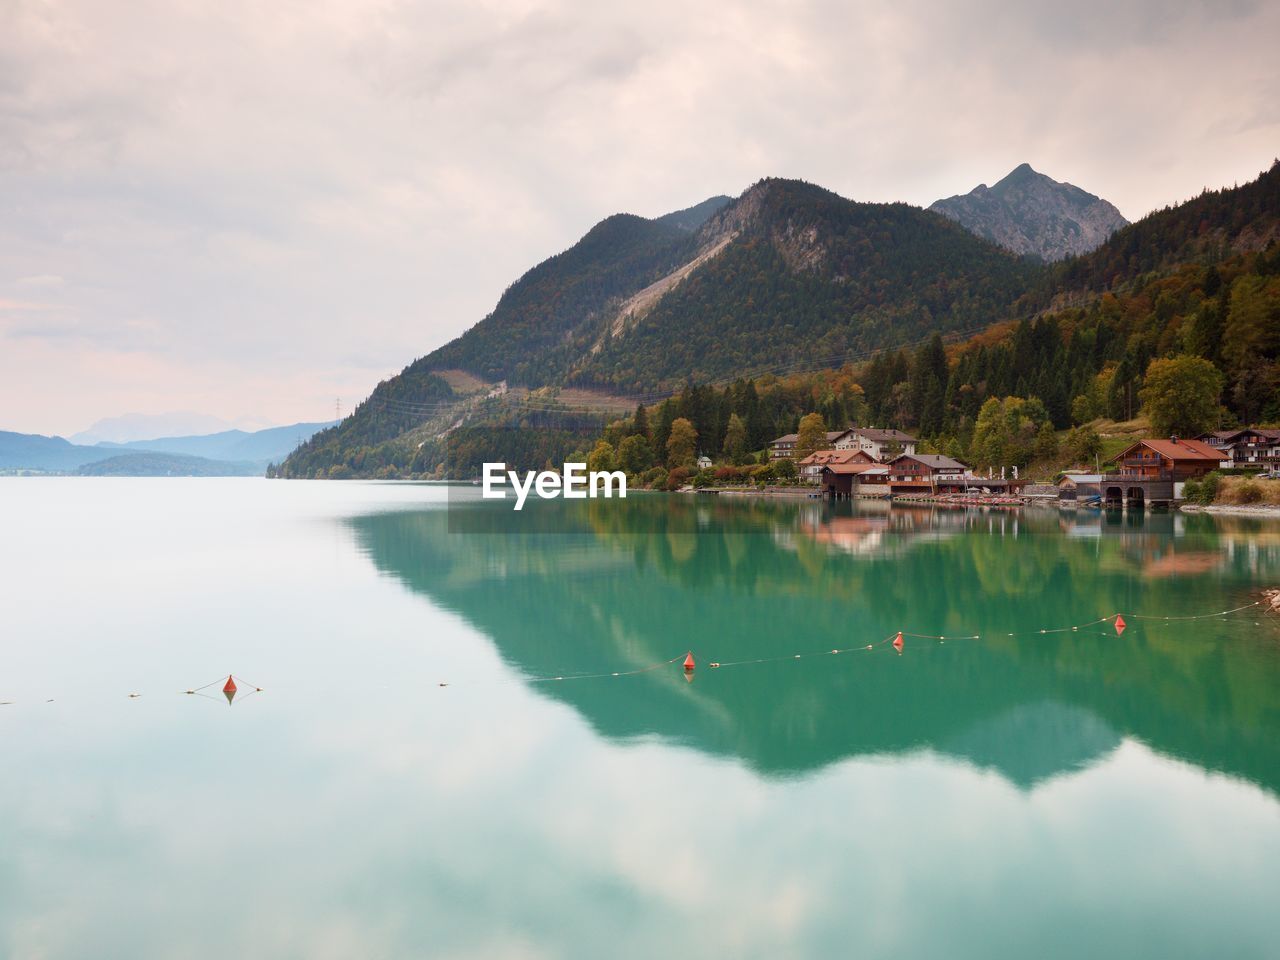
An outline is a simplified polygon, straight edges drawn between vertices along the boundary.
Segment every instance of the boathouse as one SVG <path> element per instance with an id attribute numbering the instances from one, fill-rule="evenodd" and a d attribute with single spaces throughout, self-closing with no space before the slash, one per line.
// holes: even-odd
<path id="1" fill-rule="evenodd" d="M 889 491 L 887 484 L 887 468 L 883 465 L 872 462 L 849 461 L 824 464 L 821 468 L 820 479 L 823 496 L 833 499 L 848 499 L 857 494 L 872 495 L 886 495 Z"/>

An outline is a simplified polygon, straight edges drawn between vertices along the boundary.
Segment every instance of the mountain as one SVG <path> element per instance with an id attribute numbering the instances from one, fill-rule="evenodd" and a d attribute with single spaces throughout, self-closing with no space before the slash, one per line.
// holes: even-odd
<path id="1" fill-rule="evenodd" d="M 121 454 L 81 466 L 75 471 L 78 476 L 112 477 L 203 477 L 260 476 L 263 468 L 260 464 L 244 461 L 237 462 L 178 454 L 148 451 Z"/>
<path id="2" fill-rule="evenodd" d="M 334 426 L 338 421 L 300 423 L 250 432 L 240 430 L 230 430 L 206 435 L 165 437 L 114 444 L 103 443 L 97 446 L 118 449 L 165 452 L 228 461 L 274 462 L 281 460 L 302 442 L 321 430 Z"/>
<path id="3" fill-rule="evenodd" d="M 1096 248 L 1129 223 L 1112 204 L 1071 184 L 1056 181 L 1023 163 L 990 188 L 981 183 L 969 193 L 935 201 L 928 209 L 954 220 L 973 233 L 1019 255 L 1033 256 L 1045 261 L 1056 261 L 1086 253 Z"/>
<path id="4" fill-rule="evenodd" d="M 91 445 L 103 442 L 121 443 L 164 436 L 208 434 L 233 428 L 233 424 L 221 418 L 209 415 L 187 412 L 172 412 L 160 414 L 145 414 L 133 413 L 101 419 L 85 430 L 70 436 L 70 442 L 81 445 Z"/>
<path id="5" fill-rule="evenodd" d="M 621 391 L 668 389 L 689 378 L 700 381 L 729 377 L 759 367 L 809 363 L 815 359 L 883 348 L 930 334 L 969 328 L 1007 310 L 1034 275 L 1035 267 L 975 237 L 943 218 L 906 204 L 859 203 L 803 181 L 772 179 L 759 182 L 708 220 L 698 232 L 695 259 L 620 307 L 591 350 L 572 366 L 569 383 Z"/>
<path id="6" fill-rule="evenodd" d="M 106 455 L 101 449 L 74 445 L 62 438 L 0 431 L 0 470 L 33 470 L 45 472 L 64 472 L 73 471 L 85 464 L 102 459 Z"/>
<path id="7" fill-rule="evenodd" d="M 533 268 L 506 291 L 494 311 L 457 339 L 412 365 L 407 372 L 460 370 L 481 379 L 531 387 L 572 384 L 627 390 L 659 388 L 686 380 L 727 375 L 747 365 L 784 363 L 854 349 L 874 349 L 931 332 L 965 327 L 1009 306 L 1035 269 L 934 214 L 906 205 L 857 203 L 803 181 L 764 179 L 731 203 L 716 197 L 688 210 L 650 220 L 625 213 L 596 224 L 575 246 Z"/>
<path id="8" fill-rule="evenodd" d="M 944 215 L 901 204 L 860 204 L 809 183 L 765 179 L 728 204 L 719 198 L 669 217 L 610 216 L 568 250 L 540 264 L 507 289 L 494 311 L 465 334 L 385 381 L 342 424 L 318 434 L 282 465 L 280 476 L 437 476 L 485 451 L 534 466 L 595 441 L 601 419 L 680 393 L 679 409 L 706 406 L 686 385 L 762 378 L 718 397 L 705 419 L 708 449 L 717 450 L 729 411 L 754 418 L 751 436 L 789 417 L 794 402 L 839 419 L 861 405 L 868 422 L 918 431 L 963 456 L 983 402 L 1008 396 L 1038 399 L 1057 430 L 1099 416 L 1130 418 L 1150 360 L 1188 352 L 1212 361 L 1226 378 L 1222 401 L 1243 423 L 1280 419 L 1280 243 L 1280 162 L 1246 185 L 1208 192 L 1122 228 L 1089 253 L 1049 265 L 987 243 Z M 481 442 L 474 429 L 506 428 L 502 441 Z M 595 427 L 590 443 L 576 437 L 589 420 Z M 812 379 L 766 377 L 818 371 Z M 848 366 L 875 354 L 878 360 L 866 368 Z M 673 411 L 665 407 L 651 412 L 654 424 Z M 549 431 L 565 430 L 553 449 Z M 934 334 L 960 343 L 949 349 Z"/>
<path id="9" fill-rule="evenodd" d="M 714 198 L 694 207 L 654 219 L 619 213 L 600 222 L 573 246 L 535 266 L 506 290 L 491 313 L 460 337 L 424 358 L 421 368 L 433 370 L 460 369 L 488 381 L 506 380 L 530 386 L 556 382 L 598 341 L 602 324 L 610 320 L 623 301 L 693 260 L 699 248 L 697 232 L 709 216 L 722 207 L 721 198 Z"/>
<path id="10" fill-rule="evenodd" d="M 117 444 L 77 445 L 62 438 L 0 431 L 0 470 L 29 470 L 54 473 L 79 472 L 84 475 L 227 475 L 262 474 L 269 463 L 278 462 L 317 432 L 334 425 L 336 421 L 316 423 L 301 423 L 251 432 L 236 430 L 201 436 L 179 436 Z M 138 456 L 144 453 L 169 455 L 174 459 L 164 462 L 154 457 Z M 101 470 L 89 469 L 109 460 L 112 465 Z M 128 474 L 129 468 L 137 468 L 138 474 Z"/>

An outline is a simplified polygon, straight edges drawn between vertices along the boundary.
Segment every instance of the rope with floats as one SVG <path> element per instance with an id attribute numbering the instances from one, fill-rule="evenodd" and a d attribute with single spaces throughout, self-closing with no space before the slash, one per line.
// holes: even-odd
<path id="1" fill-rule="evenodd" d="M 874 643 L 838 648 L 815 650 L 738 660 L 708 661 L 709 669 L 721 669 L 881 651 L 890 648 L 901 655 L 907 638 L 944 642 L 982 639 L 986 637 L 1028 637 L 1067 633 L 1078 633 L 1103 624 L 1111 624 L 1117 636 L 1122 635 L 1127 627 L 1126 614 L 1117 613 L 1079 624 L 1006 633 L 934 634 L 899 631 Z M 682 660 L 685 676 L 691 678 L 696 666 L 693 651 L 626 670 L 560 674 L 517 678 L 510 682 L 536 684 L 634 677 L 669 667 Z M 228 673 L 201 685 L 181 690 L 178 694 L 216 700 L 217 696 L 204 692 L 222 683 L 221 693 L 228 703 L 239 702 L 264 691 L 263 687 Z M 1129 620 L 1154 622 L 1187 622 L 1225 617 L 1261 606 L 1268 612 L 1275 612 L 1276 603 L 1260 600 L 1222 611 L 1182 616 L 1127 614 Z M 0 699 L 0 706 L 14 706 L 18 701 Z M 126 699 L 141 699 L 143 694 L 130 691 Z M 438 682 L 438 688 L 450 687 L 450 682 Z M 56 699 L 50 698 L 42 702 L 53 703 Z"/>

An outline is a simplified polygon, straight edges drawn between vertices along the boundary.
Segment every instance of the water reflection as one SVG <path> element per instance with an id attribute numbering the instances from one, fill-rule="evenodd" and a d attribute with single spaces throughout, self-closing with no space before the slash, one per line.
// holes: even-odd
<path id="1" fill-rule="evenodd" d="M 1240 605 L 1260 580 L 1280 572 L 1280 539 L 1253 526 L 1174 514 L 1137 515 L 1118 525 L 1099 513 L 1023 512 L 714 499 L 639 498 L 621 503 L 541 504 L 519 533 L 506 529 L 507 514 L 477 504 L 467 534 L 448 533 L 442 511 L 360 517 L 350 521 L 363 548 L 379 568 L 465 617 L 491 637 L 512 669 L 527 677 L 628 669 L 695 649 L 701 662 L 739 660 L 875 642 L 899 630 L 944 635 L 980 633 L 984 639 L 940 644 L 910 640 L 906 656 L 808 660 L 716 671 L 701 669 L 691 685 L 674 668 L 624 680 L 538 685 L 539 691 L 571 705 L 602 735 L 621 740 L 654 735 L 713 754 L 739 757 L 768 775 L 795 775 L 856 755 L 936 750 L 997 771 L 1025 787 L 1101 760 L 1126 737 L 1138 737 L 1164 752 L 1280 790 L 1280 713 L 1274 693 L 1280 674 L 1274 626 L 1255 619 L 1133 622 L 1122 638 L 1100 627 L 1064 635 L 1024 636 L 1039 629 L 1081 623 L 1117 612 L 1182 616 Z"/>

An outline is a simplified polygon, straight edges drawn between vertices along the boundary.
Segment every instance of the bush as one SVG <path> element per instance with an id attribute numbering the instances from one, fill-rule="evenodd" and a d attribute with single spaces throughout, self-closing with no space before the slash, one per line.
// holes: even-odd
<path id="1" fill-rule="evenodd" d="M 1263 495 L 1261 487 L 1250 479 L 1234 487 L 1235 502 L 1242 504 L 1253 504 L 1258 503 L 1263 499 Z"/>
<path id="2" fill-rule="evenodd" d="M 649 489 L 664 489 L 667 481 L 667 473 L 666 469 L 660 466 L 656 466 L 642 473 L 640 480 L 643 486 Z"/>
<path id="3" fill-rule="evenodd" d="M 1199 498 L 1198 502 L 1204 505 L 1212 504 L 1215 500 L 1217 496 L 1221 479 L 1221 475 L 1217 471 L 1213 471 L 1206 475 L 1200 483 Z"/>
<path id="4" fill-rule="evenodd" d="M 678 467 L 669 471 L 666 478 L 665 489 L 669 491 L 677 490 L 687 482 L 690 475 L 690 470 L 686 467 Z"/>
<path id="5" fill-rule="evenodd" d="M 723 466 L 715 470 L 714 476 L 718 481 L 731 483 L 740 481 L 749 471 L 744 470 L 733 466 Z"/>
<path id="6" fill-rule="evenodd" d="M 715 483 L 715 472 L 710 469 L 700 470 L 693 478 L 692 484 L 695 489 L 702 489 L 711 486 Z"/>

